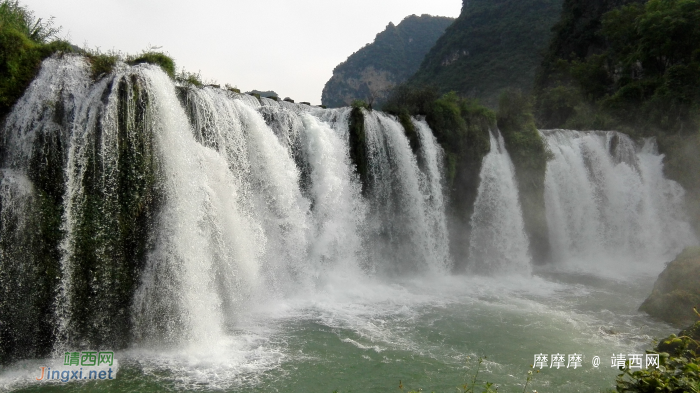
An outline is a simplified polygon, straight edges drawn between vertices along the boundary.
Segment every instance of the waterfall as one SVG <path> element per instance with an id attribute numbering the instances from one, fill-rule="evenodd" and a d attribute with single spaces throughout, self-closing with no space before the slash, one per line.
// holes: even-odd
<path id="1" fill-rule="evenodd" d="M 320 268 L 324 268 L 323 264 L 337 262 L 329 267 L 340 268 L 355 268 L 366 264 L 361 234 L 364 228 L 367 207 L 360 197 L 360 186 L 351 169 L 347 143 L 341 136 L 334 132 L 329 125 L 308 114 L 304 114 L 302 118 L 306 130 L 303 143 L 305 155 L 310 169 L 310 194 L 313 202 L 314 224 L 314 240 L 308 257 Z"/>
<path id="2" fill-rule="evenodd" d="M 1 260 L 0 285 L 5 301 L 0 302 L 0 362 L 27 356 L 43 356 L 70 348 L 191 345 L 204 350 L 216 348 L 235 325 L 238 315 L 260 302 L 315 290 L 326 283 L 326 276 L 359 277 L 377 272 L 445 271 L 449 262 L 442 190 L 442 152 L 425 121 L 414 120 L 421 147 L 414 154 L 401 126 L 395 119 L 375 112 L 366 114 L 372 170 L 372 196 L 365 197 L 349 151 L 349 108 L 330 110 L 247 96 L 212 87 L 198 88 L 175 84 L 158 67 L 145 64 L 131 67 L 119 62 L 112 73 L 91 81 L 87 62 L 80 56 L 67 55 L 46 60 L 38 76 L 8 118 L 3 131 L 0 182 Z M 408 248 L 399 256 L 376 251 Z M 17 279 L 22 290 L 12 290 Z"/>
<path id="3" fill-rule="evenodd" d="M 382 112 L 348 108 L 328 109 L 258 98 L 214 87 L 197 88 L 172 81 L 158 66 L 117 64 L 112 72 L 93 81 L 88 62 L 79 55 L 50 57 L 4 123 L 0 151 L 0 365 L 22 358 L 45 357 L 66 350 L 139 347 L 192 348 L 202 351 L 221 351 L 243 317 L 261 305 L 304 296 L 319 296 L 330 287 L 375 278 L 379 280 L 446 275 L 452 267 L 446 211 L 444 153 L 425 119 L 400 120 Z M 683 189 L 663 176 L 662 160 L 652 139 L 639 145 L 621 133 L 554 131 L 542 132 L 554 157 L 548 164 L 544 192 L 551 241 L 557 262 L 592 264 L 620 258 L 662 261 L 696 240 L 682 215 Z M 514 273 L 529 276 L 530 259 L 513 165 L 498 130 L 490 135 L 491 149 L 483 160 L 478 191 L 470 223 L 468 263 L 474 273 L 497 275 Z"/>
<path id="4" fill-rule="evenodd" d="M 442 196 L 431 199 L 431 193 L 441 194 L 441 175 L 435 166 L 441 156 L 432 138 L 421 138 L 423 143 L 424 159 L 427 164 L 427 175 L 420 170 L 416 157 L 412 151 L 402 126 L 396 119 L 375 111 L 365 111 L 365 127 L 368 156 L 371 221 L 369 225 L 374 244 L 372 248 L 376 253 L 375 259 L 387 262 L 381 268 L 392 274 L 396 273 L 429 271 L 436 272 L 444 272 L 448 266 L 446 251 L 443 247 L 447 237 Z M 430 216 L 434 213 L 444 216 L 434 222 Z M 419 123 L 415 125 L 420 130 L 427 125 Z"/>
<path id="5" fill-rule="evenodd" d="M 684 220 L 682 207 L 684 191 L 676 182 L 663 178 L 663 156 L 658 154 L 654 140 L 645 140 L 643 144 L 636 143 L 627 136 L 617 132 L 585 132 L 562 130 L 550 130 L 542 132 L 554 157 L 547 165 L 545 184 L 545 205 L 554 259 L 557 263 L 569 263 L 582 268 L 589 265 L 593 268 L 627 266 L 626 261 L 639 267 L 644 263 L 671 259 L 685 246 L 695 244 L 696 240 L 688 223 Z"/>
<path id="6" fill-rule="evenodd" d="M 261 273 L 265 276 L 266 284 L 276 291 L 287 291 L 294 281 L 306 279 L 308 275 L 303 272 L 308 269 L 305 253 L 309 245 L 308 231 L 310 227 L 309 200 L 303 196 L 299 186 L 301 173 L 293 157 L 294 141 L 291 132 L 300 133 L 301 121 L 296 121 L 297 128 L 293 130 L 277 127 L 277 132 L 268 126 L 260 111 L 266 107 L 252 107 L 228 92 L 214 88 L 188 89 L 185 93 L 190 106 L 194 106 L 196 110 L 191 112 L 192 123 L 202 130 L 207 139 L 200 139 L 200 143 L 215 149 L 225 157 L 237 187 L 240 191 L 240 203 L 249 216 L 260 226 L 264 245 L 260 252 Z"/>
<path id="7" fill-rule="evenodd" d="M 62 58 L 50 58 L 44 62 L 36 81 L 30 85 L 5 122 L 0 143 L 1 168 L 0 173 L 0 364 L 15 357 L 35 357 L 47 355 L 55 339 L 57 304 L 61 276 L 60 253 L 62 202 L 65 189 L 64 169 L 71 129 L 77 110 L 85 100 L 89 84 L 88 65 L 82 57 L 66 56 Z"/>
<path id="8" fill-rule="evenodd" d="M 480 273 L 493 274 L 530 273 L 529 243 L 525 232 L 522 212 L 519 199 L 514 167 L 500 132 L 490 133 L 490 150 L 483 160 L 478 191 L 470 223 L 471 231 L 469 242 L 469 264 L 472 271 Z"/>
<path id="9" fill-rule="evenodd" d="M 444 153 L 428 125 L 424 120 L 419 121 L 413 120 L 413 125 L 417 131 L 420 142 L 420 151 L 418 156 L 421 160 L 423 169 L 420 174 L 420 184 L 424 199 L 425 219 L 432 237 L 430 254 L 434 265 L 440 270 L 448 269 L 450 265 L 449 246 L 449 238 L 445 213 L 445 205 L 443 189 L 444 169 Z"/>

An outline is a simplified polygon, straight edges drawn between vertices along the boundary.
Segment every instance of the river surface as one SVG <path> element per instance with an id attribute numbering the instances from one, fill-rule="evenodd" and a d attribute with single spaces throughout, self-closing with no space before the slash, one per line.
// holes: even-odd
<path id="1" fill-rule="evenodd" d="M 493 382 L 501 392 L 522 392 L 536 354 L 583 354 L 582 367 L 560 369 L 545 367 L 533 376 L 528 388 L 542 392 L 597 392 L 613 386 L 617 371 L 612 365 L 612 354 L 641 354 L 652 346 L 652 340 L 664 337 L 677 330 L 636 311 L 653 286 L 653 276 L 622 279 L 596 277 L 590 274 L 537 271 L 533 277 L 425 277 L 397 282 L 341 278 L 318 284 L 318 292 L 286 300 L 270 301 L 242 313 L 235 326 L 231 326 L 225 341 L 216 346 L 154 350 L 134 348 L 114 354 L 120 365 L 117 377 L 113 381 L 69 382 L 35 381 L 41 367 L 51 360 L 34 360 L 11 365 L 0 372 L 0 388 L 21 392 L 48 391 L 182 391 L 271 392 L 384 392 L 407 390 L 450 392 L 471 381 L 477 370 L 479 356 L 484 358 L 477 380 Z M 596 368 L 592 366 L 593 356 L 600 356 L 601 364 Z"/>

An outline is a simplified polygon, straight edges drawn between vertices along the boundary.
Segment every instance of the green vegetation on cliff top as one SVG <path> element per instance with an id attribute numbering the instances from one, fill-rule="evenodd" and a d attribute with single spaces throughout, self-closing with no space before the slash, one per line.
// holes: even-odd
<path id="1" fill-rule="evenodd" d="M 159 65 L 171 78 L 175 78 L 175 64 L 171 57 L 159 52 L 146 51 L 138 55 L 124 57 L 118 53 L 102 53 L 98 51 L 80 50 L 65 41 L 58 39 L 60 28 L 54 26 L 53 19 L 45 20 L 35 17 L 34 13 L 21 4 L 16 0 L 0 0 L 0 119 L 8 114 L 14 104 L 22 95 L 39 71 L 42 61 L 46 58 L 58 52 L 69 53 L 77 50 L 84 53 L 91 65 L 93 77 L 97 78 L 112 71 L 117 61 L 122 60 L 131 65 L 146 63 Z"/>
<path id="2" fill-rule="evenodd" d="M 350 105 L 354 99 L 362 99 L 376 106 L 385 100 L 392 87 L 403 82 L 417 70 L 425 55 L 454 20 L 450 18 L 425 15 L 420 16 L 412 15 L 407 17 L 398 25 L 390 23 L 383 32 L 377 34 L 374 42 L 363 47 L 334 69 L 332 78 L 327 82 L 323 90 L 322 99 L 323 104 L 329 107 L 337 107 Z"/>
<path id="3" fill-rule="evenodd" d="M 70 46 L 67 42 L 55 40 L 59 29 L 53 25 L 52 19 L 47 21 L 35 17 L 31 11 L 20 5 L 18 1 L 10 0 L 1 0 L 0 5 L 0 118 L 5 116 L 37 74 L 43 59 L 58 51 L 70 51 Z"/>

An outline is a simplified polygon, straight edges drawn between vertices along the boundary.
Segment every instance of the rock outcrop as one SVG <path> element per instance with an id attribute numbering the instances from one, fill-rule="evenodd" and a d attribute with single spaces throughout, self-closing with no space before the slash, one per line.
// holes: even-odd
<path id="1" fill-rule="evenodd" d="M 683 327 L 688 326 L 699 319 L 692 307 L 700 308 L 700 247 L 689 247 L 684 250 L 674 261 L 670 262 L 658 278 L 651 294 L 638 309 L 676 326 Z"/>

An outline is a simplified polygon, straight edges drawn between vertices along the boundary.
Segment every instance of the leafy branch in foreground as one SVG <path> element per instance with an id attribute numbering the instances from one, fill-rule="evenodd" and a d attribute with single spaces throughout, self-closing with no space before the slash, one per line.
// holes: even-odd
<path id="1" fill-rule="evenodd" d="M 618 375 L 616 382 L 617 393 L 647 393 L 656 392 L 679 393 L 700 393 L 700 342 L 700 320 L 695 325 L 681 332 L 678 336 L 672 335 L 661 341 L 653 351 L 647 351 L 648 354 L 659 354 L 659 363 L 658 368 L 650 368 L 632 372 L 628 361 L 622 369 L 622 373 Z"/>

